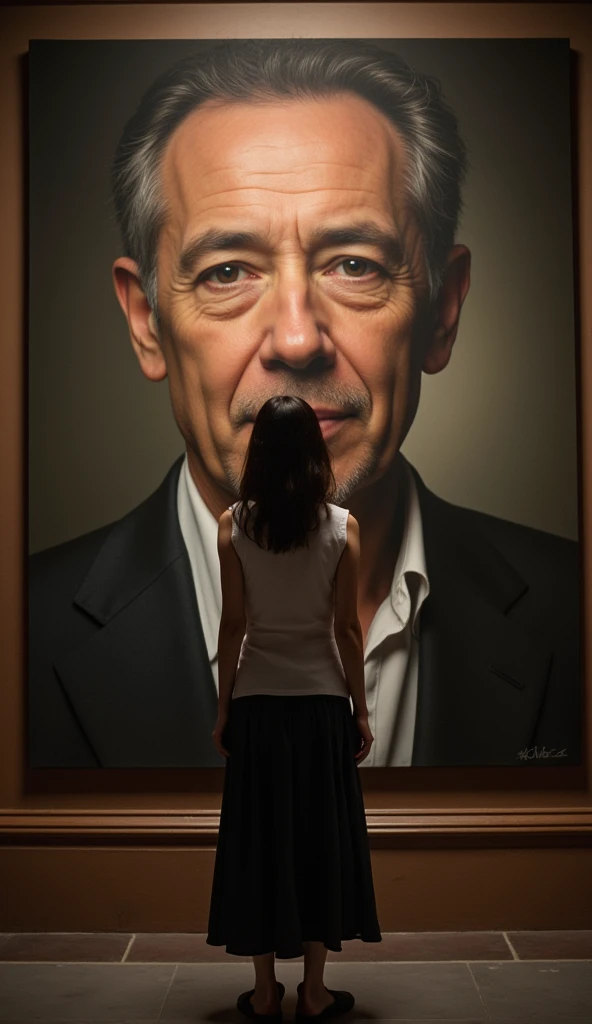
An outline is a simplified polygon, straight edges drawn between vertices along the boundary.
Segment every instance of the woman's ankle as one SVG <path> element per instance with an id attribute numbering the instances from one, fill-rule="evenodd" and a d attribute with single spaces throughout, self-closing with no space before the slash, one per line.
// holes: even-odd
<path id="1" fill-rule="evenodd" d="M 316 981 L 303 980 L 303 981 L 299 990 L 300 994 L 308 997 L 315 996 L 322 996 L 326 990 L 323 980 L 314 980 Z"/>
<path id="2" fill-rule="evenodd" d="M 274 997 L 279 994 L 278 982 L 276 980 L 269 982 L 259 982 L 255 981 L 255 991 L 259 994 L 263 996 L 269 995 Z"/>

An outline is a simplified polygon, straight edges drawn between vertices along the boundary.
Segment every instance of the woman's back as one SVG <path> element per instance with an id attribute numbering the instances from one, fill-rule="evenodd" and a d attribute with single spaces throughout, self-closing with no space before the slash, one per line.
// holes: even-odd
<path id="1" fill-rule="evenodd" d="M 289 694 L 327 693 L 350 697 L 333 631 L 334 599 L 333 587 L 336 569 L 347 540 L 348 510 L 329 503 L 329 516 L 321 504 L 319 529 L 309 534 L 309 546 L 277 554 L 261 548 L 241 530 L 233 517 L 232 541 L 242 564 L 245 585 L 246 633 L 241 650 L 232 698 L 258 693 Z"/>

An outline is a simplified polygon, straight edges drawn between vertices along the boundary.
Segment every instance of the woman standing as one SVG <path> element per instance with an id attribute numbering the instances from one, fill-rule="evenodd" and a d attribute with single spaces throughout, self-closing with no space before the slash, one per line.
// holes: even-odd
<path id="1" fill-rule="evenodd" d="M 209 945 L 225 945 L 228 954 L 254 957 L 255 988 L 240 995 L 236 1005 L 249 1019 L 280 1022 L 284 986 L 275 980 L 275 960 L 304 956 L 304 977 L 298 988 L 297 1021 L 325 1020 L 346 1012 L 355 1005 L 352 993 L 327 989 L 322 982 L 327 950 L 342 951 L 342 940 L 380 941 L 362 790 L 357 765 L 368 755 L 372 742 L 365 697 L 362 633 L 357 613 L 358 524 L 348 511 L 328 501 L 335 488 L 329 453 L 315 412 L 304 400 L 284 395 L 265 402 L 255 421 L 247 451 L 238 501 L 220 516 L 218 538 L 223 604 L 219 636 L 219 714 L 212 737 L 218 749 L 227 758 L 207 936 Z"/>

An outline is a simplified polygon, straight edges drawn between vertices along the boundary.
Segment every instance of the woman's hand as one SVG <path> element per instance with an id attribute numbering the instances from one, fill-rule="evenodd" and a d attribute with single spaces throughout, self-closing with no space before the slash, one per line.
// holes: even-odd
<path id="1" fill-rule="evenodd" d="M 371 746 L 374 741 L 373 735 L 369 727 L 368 720 L 368 713 L 354 715 L 354 722 L 358 733 L 362 740 L 362 744 L 359 749 L 355 754 L 355 760 L 359 763 L 367 757 L 370 751 Z"/>
<path id="2" fill-rule="evenodd" d="M 219 753 L 226 757 L 230 756 L 230 752 L 222 745 L 222 735 L 225 729 L 228 719 L 228 710 L 225 708 L 218 708 L 218 715 L 212 735 L 213 740 Z"/>

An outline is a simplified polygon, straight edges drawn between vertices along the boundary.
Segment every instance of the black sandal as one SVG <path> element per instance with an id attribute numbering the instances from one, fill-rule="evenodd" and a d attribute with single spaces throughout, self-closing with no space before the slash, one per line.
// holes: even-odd
<path id="1" fill-rule="evenodd" d="M 283 1015 L 281 1007 L 279 1012 L 272 1014 L 260 1014 L 255 1011 L 250 1000 L 255 990 L 253 989 L 243 993 L 239 996 L 236 1004 L 239 1011 L 251 1020 L 263 1022 L 267 1024 L 282 1024 L 283 1020 Z M 281 1002 L 285 993 L 285 987 L 281 982 L 277 982 L 280 1002 Z"/>
<path id="2" fill-rule="evenodd" d="M 334 1018 L 349 1011 L 355 1004 L 355 999 L 351 992 L 343 990 L 332 990 L 325 987 L 326 991 L 334 997 L 334 1002 L 328 1006 L 318 1014 L 308 1015 L 300 1014 L 296 1012 L 294 1019 L 295 1024 L 304 1024 L 311 1021 L 322 1021 Z M 297 985 L 297 990 L 299 995 L 303 983 L 302 982 Z"/>

